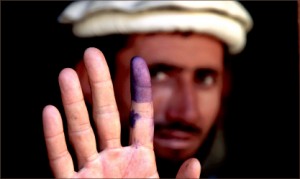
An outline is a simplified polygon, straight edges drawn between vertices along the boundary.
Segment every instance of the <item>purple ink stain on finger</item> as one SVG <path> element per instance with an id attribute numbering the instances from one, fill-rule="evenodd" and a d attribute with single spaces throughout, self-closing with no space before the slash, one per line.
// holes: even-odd
<path id="1" fill-rule="evenodd" d="M 132 127 L 132 129 L 135 125 L 136 121 L 140 119 L 140 115 L 133 110 L 131 111 L 130 112 L 130 121 L 129 119 L 130 123 L 130 127 Z"/>
<path id="2" fill-rule="evenodd" d="M 146 63 L 143 58 L 137 56 L 132 58 L 130 67 L 131 67 L 130 75 L 131 85 L 131 97 L 133 101 L 138 102 L 151 102 L 152 100 L 151 81 L 149 70 Z"/>

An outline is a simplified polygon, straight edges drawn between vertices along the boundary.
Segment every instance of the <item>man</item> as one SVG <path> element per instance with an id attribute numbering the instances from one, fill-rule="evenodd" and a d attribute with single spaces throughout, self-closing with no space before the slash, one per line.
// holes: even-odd
<path id="1" fill-rule="evenodd" d="M 234 54 L 239 53 L 243 48 L 246 41 L 245 36 L 252 26 L 252 20 L 248 13 L 239 3 L 232 1 L 123 1 L 95 1 L 79 1 L 71 4 L 60 17 L 61 22 L 70 22 L 74 24 L 74 34 L 80 37 L 86 37 L 105 36 L 115 34 L 122 34 L 126 36 L 125 44 L 116 53 L 115 62 L 115 72 L 112 83 L 104 55 L 98 49 L 88 48 L 85 52 L 83 61 L 79 63 L 76 69 L 78 77 L 73 69 L 65 69 L 60 73 L 59 80 L 64 108 L 68 122 L 68 132 L 77 157 L 79 172 L 74 172 L 72 159 L 66 147 L 62 125 L 61 118 L 56 108 L 52 106 L 45 107 L 43 114 L 45 135 L 51 167 L 56 177 L 175 177 L 177 172 L 177 177 L 200 177 L 200 160 L 204 176 L 210 176 L 216 172 L 216 168 L 220 165 L 224 157 L 224 150 L 220 117 L 223 96 L 226 92 L 226 66 L 225 57 L 227 53 Z M 84 101 L 84 96 L 92 106 L 100 154 L 97 150 L 95 136 L 91 127 Z M 130 138 L 129 147 L 121 147 L 121 127 L 122 129 L 122 138 Z"/>

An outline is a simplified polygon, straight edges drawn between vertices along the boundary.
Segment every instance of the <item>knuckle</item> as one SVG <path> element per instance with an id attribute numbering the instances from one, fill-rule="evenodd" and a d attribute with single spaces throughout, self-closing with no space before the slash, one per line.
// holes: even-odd
<path id="1" fill-rule="evenodd" d="M 110 116 L 119 115 L 119 113 L 116 105 L 114 104 L 109 104 L 107 105 L 103 105 L 98 108 L 94 109 L 94 112 L 93 112 L 96 119 L 99 118 L 104 118 L 102 117 Z"/>

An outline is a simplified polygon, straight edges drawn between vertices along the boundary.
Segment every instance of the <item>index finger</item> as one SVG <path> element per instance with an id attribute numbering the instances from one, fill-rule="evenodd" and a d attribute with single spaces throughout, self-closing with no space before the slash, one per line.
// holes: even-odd
<path id="1" fill-rule="evenodd" d="M 153 135 L 154 131 L 153 118 L 153 111 L 152 96 L 151 81 L 149 71 L 146 62 L 140 57 L 134 57 L 131 61 L 131 72 L 130 76 L 131 82 L 131 93 L 132 103 L 130 116 L 131 136 L 131 141 L 134 146 L 142 145 L 153 149 Z"/>

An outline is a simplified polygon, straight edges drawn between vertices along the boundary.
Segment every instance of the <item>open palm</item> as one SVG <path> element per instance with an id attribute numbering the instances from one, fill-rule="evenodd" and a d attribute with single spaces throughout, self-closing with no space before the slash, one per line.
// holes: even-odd
<path id="1" fill-rule="evenodd" d="M 51 168 L 55 177 L 64 178 L 158 178 L 154 152 L 153 147 L 153 134 L 154 130 L 153 119 L 153 110 L 151 92 L 151 84 L 149 72 L 146 64 L 143 59 L 136 57 L 131 62 L 131 87 L 132 105 L 130 121 L 131 127 L 130 146 L 122 147 L 120 140 L 121 131 L 119 115 L 115 100 L 113 87 L 108 67 L 103 54 L 97 49 L 93 48 L 89 48 L 85 51 L 84 58 L 85 67 L 88 73 L 92 93 L 93 109 L 93 116 L 96 126 L 99 139 L 96 143 L 95 135 L 90 123 L 87 110 L 78 77 L 74 70 L 67 68 L 61 71 L 59 78 L 59 82 L 63 104 L 66 115 L 70 141 L 74 148 L 77 157 L 79 168 L 78 173 L 74 169 L 72 157 L 68 151 L 65 139 L 65 135 L 63 128 L 62 119 L 58 110 L 53 106 L 49 105 L 44 108 L 43 115 L 43 122 L 45 138 Z M 200 165 L 197 159 L 190 159 L 185 162 L 179 170 L 177 177 L 184 178 L 198 178 L 200 175 Z M 100 146 L 101 152 L 97 151 L 97 142 Z"/>

